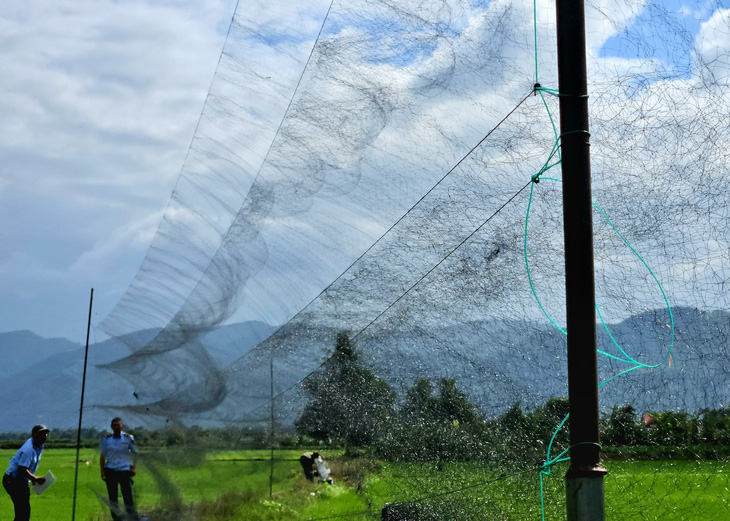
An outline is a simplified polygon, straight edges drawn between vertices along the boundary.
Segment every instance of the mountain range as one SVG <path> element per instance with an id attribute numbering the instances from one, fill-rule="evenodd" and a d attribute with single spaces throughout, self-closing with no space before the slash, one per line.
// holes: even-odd
<path id="1" fill-rule="evenodd" d="M 0 390 L 4 398 L 4 406 L 0 410 L 0 432 L 25 432 L 39 422 L 55 428 L 69 428 L 78 426 L 84 364 L 85 346 L 61 338 L 45 339 L 29 331 L 0 332 L 0 352 L 3 362 L 0 372 Z M 83 426 L 107 428 L 111 417 L 119 412 L 98 404 L 135 402 L 135 389 L 127 380 L 100 366 L 130 355 L 131 351 L 119 340 L 112 339 L 89 345 L 84 401 Z M 206 335 L 209 353 L 219 367 L 224 368 L 273 332 L 273 327 L 258 321 L 217 328 Z M 229 341 L 231 328 L 237 330 L 236 343 Z M 147 331 L 141 336 L 151 336 Z"/>
<path id="2" fill-rule="evenodd" d="M 518 400 L 527 410 L 543 403 L 548 397 L 567 395 L 567 365 L 564 335 L 548 324 L 517 320 L 503 321 L 482 321 L 428 328 L 392 330 L 359 336 L 357 343 L 362 363 L 402 393 L 417 377 L 456 378 L 459 386 L 489 415 L 499 414 Z M 666 310 L 648 311 L 607 327 L 611 335 L 598 324 L 598 348 L 615 357 L 599 356 L 599 381 L 605 381 L 632 366 L 615 358 L 625 358 L 610 338 L 614 338 L 627 354 L 646 365 L 611 380 L 600 389 L 601 406 L 632 405 L 638 410 L 685 410 L 691 412 L 727 406 L 730 396 L 730 313 L 723 311 L 702 311 L 692 308 L 675 308 L 671 320 Z M 84 347 L 64 339 L 43 339 L 28 331 L 0 333 L 0 351 L 3 361 L 0 380 L 5 405 L 0 412 L 0 432 L 24 432 L 37 422 L 61 429 L 77 426 L 84 361 Z M 258 357 L 243 356 L 274 332 L 274 327 L 260 323 L 242 323 L 219 327 L 205 334 L 205 345 L 221 372 L 227 376 L 228 402 L 240 411 L 252 410 L 261 400 L 245 401 L 252 386 L 267 387 L 269 364 L 247 365 Z M 131 354 L 127 347 L 114 339 L 90 345 L 84 401 L 84 425 L 105 428 L 116 411 L 103 404 L 132 404 L 142 400 L 129 381 L 101 366 Z M 298 338 L 298 348 L 288 351 L 286 365 L 277 360 L 277 391 L 297 383 L 305 367 L 318 366 L 331 348 L 336 331 L 309 326 Z M 235 374 L 245 374 L 247 386 L 232 380 Z M 669 325 L 674 322 L 674 339 L 668 354 L 671 338 Z"/>

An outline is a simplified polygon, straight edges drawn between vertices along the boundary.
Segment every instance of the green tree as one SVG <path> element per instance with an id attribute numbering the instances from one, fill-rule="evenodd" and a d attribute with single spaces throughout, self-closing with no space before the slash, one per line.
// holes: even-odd
<path id="1" fill-rule="evenodd" d="M 645 431 L 637 414 L 633 406 L 629 405 L 625 407 L 614 406 L 608 419 L 604 422 L 604 426 L 601 434 L 602 442 L 612 446 L 629 446 L 646 444 L 646 436 Z"/>
<path id="2" fill-rule="evenodd" d="M 395 394 L 387 382 L 377 377 L 369 370 L 358 364 L 359 356 L 348 332 L 341 332 L 336 335 L 334 355 L 326 362 L 321 370 L 311 375 L 303 384 L 304 391 L 308 398 L 308 402 L 299 418 L 294 422 L 297 432 L 318 439 L 338 438 L 353 446 L 361 446 L 371 444 L 378 440 L 394 417 Z"/>
<path id="3" fill-rule="evenodd" d="M 648 440 L 651 444 L 667 446 L 684 446 L 694 443 L 698 443 L 700 438 L 700 423 L 697 417 L 686 412 L 667 411 L 650 413 L 655 421 L 648 426 L 647 433 Z"/>
<path id="4" fill-rule="evenodd" d="M 415 380 L 412 387 L 407 390 L 403 404 L 400 410 L 400 416 L 403 422 L 408 425 L 415 425 L 421 423 L 427 418 L 432 419 L 436 414 L 436 401 L 433 395 L 433 386 L 429 380 L 425 378 L 420 378 Z"/>
<path id="5" fill-rule="evenodd" d="M 437 423 L 454 426 L 475 424 L 483 421 L 482 417 L 475 406 L 464 392 L 457 387 L 456 380 L 452 378 L 443 378 L 438 381 L 438 394 L 434 396 L 434 387 L 428 379 L 424 378 L 415 379 L 413 386 L 407 390 L 403 405 L 400 410 L 400 415 L 405 423 Z"/>
<path id="6" fill-rule="evenodd" d="M 521 401 L 517 401 L 504 413 L 502 415 L 496 422 L 500 430 L 508 432 L 511 431 L 521 431 L 525 430 L 526 417 L 525 416 L 521 406 Z"/>
<path id="7" fill-rule="evenodd" d="M 726 409 L 705 409 L 701 411 L 700 433 L 701 439 L 707 443 L 712 444 L 730 445 L 730 412 Z"/>
<path id="8" fill-rule="evenodd" d="M 440 416 L 452 424 L 469 425 L 482 421 L 482 417 L 478 412 L 476 406 L 470 401 L 465 393 L 457 387 L 455 378 L 442 378 L 439 382 L 439 392 L 437 400 L 437 406 Z"/>
<path id="9" fill-rule="evenodd" d="M 429 461 L 485 459 L 489 457 L 487 453 L 493 445 L 492 440 L 488 437 L 487 424 L 475 405 L 470 402 L 466 394 L 458 388 L 455 379 L 443 378 L 438 381 L 436 394 L 433 384 L 425 377 L 414 380 L 412 387 L 407 390 L 402 404 L 398 412 L 400 420 L 390 430 L 379 447 L 380 454 L 389 459 L 412 461 Z"/>

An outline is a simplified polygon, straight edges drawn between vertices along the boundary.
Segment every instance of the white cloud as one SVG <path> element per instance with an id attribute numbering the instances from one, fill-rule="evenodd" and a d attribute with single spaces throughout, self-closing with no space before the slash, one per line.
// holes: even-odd
<path id="1" fill-rule="evenodd" d="M 162 210 L 141 219 L 128 223 L 101 238 L 88 250 L 83 252 L 70 267 L 69 271 L 79 275 L 97 272 L 105 267 L 114 265 L 118 259 L 128 253 L 130 249 L 138 252 L 146 249 L 154 235 L 162 215 Z"/>
<path id="2" fill-rule="evenodd" d="M 5 73 L 0 80 L 0 87 L 6 95 L 0 107 L 4 116 L 0 125 L 0 137 L 5 145 L 40 151 L 50 157 L 64 158 L 76 154 L 87 154 L 100 148 L 108 153 L 120 146 L 119 139 L 130 141 L 131 150 L 146 140 L 168 146 L 190 136 L 190 125 L 199 111 L 188 110 L 193 106 L 201 107 L 223 41 L 210 15 L 203 19 L 194 19 L 195 13 L 175 6 L 162 7 L 139 2 L 34 2 L 29 7 L 34 16 L 6 14 L 4 20 L 3 52 L 0 58 Z M 220 17 L 222 10 L 220 6 L 214 13 Z"/>
<path id="3" fill-rule="evenodd" d="M 59 295 L 68 295 L 71 284 L 90 286 L 101 280 L 119 296 L 141 261 L 178 175 L 212 78 L 236 1 L 228 0 L 160 2 L 140 0 L 120 2 L 108 0 L 32 0 L 0 3 L 0 91 L 4 92 L 0 102 L 0 212 L 3 222 L 0 262 L 5 283 L 0 291 L 0 331 L 28 327 L 47 333 L 65 321 L 63 308 L 56 308 L 56 317 L 37 323 L 38 301 L 59 301 Z"/>
<path id="4" fill-rule="evenodd" d="M 233 1 L 183 2 L 35 1 L 21 7 L 0 6 L 0 65 L 6 73 L 0 77 L 0 152 L 7 159 L 0 172 L 0 216 L 9 225 L 1 232 L 0 263 L 30 285 L 34 276 L 61 291 L 63 278 L 80 285 L 99 279 L 117 297 L 140 263 L 181 166 L 218 57 Z M 414 199 L 437 177 L 486 132 L 531 86 L 533 77 L 532 2 L 493 1 L 485 10 L 504 10 L 504 17 L 455 18 L 452 28 L 462 34 L 456 45 L 444 38 L 434 40 L 434 51 L 407 65 L 368 61 L 368 25 L 333 26 L 332 41 L 360 43 L 362 54 L 343 48 L 329 49 L 334 65 L 320 64 L 319 76 L 303 87 L 315 99 L 309 121 L 294 130 L 326 160 L 374 187 L 383 168 L 398 160 L 411 177 L 386 181 L 387 196 L 357 188 L 357 197 L 374 199 L 352 203 L 381 208 L 400 197 Z M 242 11 L 222 69 L 232 83 L 219 82 L 208 120 L 201 121 L 201 151 L 191 151 L 183 196 L 194 210 L 212 210 L 201 220 L 173 205 L 167 212 L 168 222 L 224 233 L 268 149 L 328 3 L 320 0 L 313 8 L 283 1 L 272 6 L 258 3 L 258 12 Z M 633 98 L 618 91 L 591 99 L 591 104 L 625 123 L 623 140 L 634 140 L 636 147 L 622 158 L 627 170 L 653 165 L 648 142 L 694 106 L 677 99 L 695 79 L 682 78 L 637 88 Z M 601 80 L 661 70 L 661 62 L 598 57 L 602 45 L 636 21 L 646 1 L 599 0 L 588 3 L 588 31 L 592 89 L 606 89 Z M 716 74 L 727 74 L 724 58 L 728 51 L 727 19 L 717 13 L 703 25 L 697 46 Z M 541 79 L 556 89 L 554 1 L 542 0 L 538 4 Z M 340 218 L 365 236 L 376 236 L 401 208 L 395 204 L 387 218 L 377 214 L 367 222 L 357 212 Z M 386 115 L 382 129 L 367 94 L 378 86 Z M 217 178 L 215 190 L 201 195 L 199 188 L 235 161 L 229 178 Z M 333 135 L 318 142 L 306 124 L 321 123 Z M 597 143 L 613 130 L 609 116 L 593 130 Z M 267 179 L 273 183 L 289 172 L 270 161 Z M 319 121 L 319 110 L 362 109 L 348 120 L 346 110 Z M 309 157 L 304 153 L 298 158 L 276 157 L 295 171 Z M 202 251 L 215 251 L 215 240 L 194 235 Z M 335 16 L 337 22 L 352 22 L 354 3 Z M 332 176 L 332 198 L 351 187 Z M 277 201 L 284 216 L 300 199 Z M 13 312 L 5 313 L 1 323 L 0 329 L 12 329 Z M 549 145 L 552 137 L 547 118 L 539 120 Z M 346 83 L 352 76 L 368 85 L 360 90 Z M 435 22 L 447 12 L 428 12 L 423 17 Z M 368 150 L 355 159 L 347 154 L 358 146 Z M 353 135 L 364 128 L 374 134 L 371 140 Z M 263 306 L 268 289 L 253 279 L 259 287 Z M 302 178 L 301 188 L 315 190 Z M 370 164 L 357 171 L 361 159 Z M 396 36 L 385 39 L 396 46 Z"/>
<path id="5" fill-rule="evenodd" d="M 730 80 L 730 9 L 716 11 L 706 22 L 702 23 L 700 33 L 697 38 L 696 43 L 703 64 L 702 73 L 703 78 L 711 83 L 727 84 Z"/>

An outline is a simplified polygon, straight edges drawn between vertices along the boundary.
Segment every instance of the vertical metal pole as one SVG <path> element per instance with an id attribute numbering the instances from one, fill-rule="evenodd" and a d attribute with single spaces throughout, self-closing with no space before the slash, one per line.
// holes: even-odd
<path id="1" fill-rule="evenodd" d="M 603 479 L 606 472 L 600 464 L 596 337 L 596 328 L 590 160 L 589 123 L 587 89 L 584 0 L 556 0 L 557 37 L 562 170 L 566 279 L 568 378 L 570 418 L 570 467 L 566 475 L 567 521 L 603 521 L 605 517 Z"/>
<path id="2" fill-rule="evenodd" d="M 77 494 L 78 478 L 79 460 L 81 436 L 82 420 L 84 401 L 86 375 L 88 356 L 88 352 L 93 300 L 93 288 L 91 288 L 86 338 L 84 362 L 83 369 L 81 395 L 80 402 L 79 419 L 77 433 L 75 474 L 73 494 L 72 521 L 75 520 Z"/>
<path id="3" fill-rule="evenodd" d="M 273 368 L 273 351 L 270 361 L 270 423 L 271 421 L 270 430 L 270 481 L 269 485 L 270 500 L 272 499 L 273 493 L 274 458 L 274 384 L 273 375 L 274 377 Z"/>

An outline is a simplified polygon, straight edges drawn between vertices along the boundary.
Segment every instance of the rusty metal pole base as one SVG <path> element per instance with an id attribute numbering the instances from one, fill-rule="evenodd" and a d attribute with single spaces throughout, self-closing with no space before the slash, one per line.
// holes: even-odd
<path id="1" fill-rule="evenodd" d="M 567 521 L 605 521 L 604 487 L 603 477 L 607 472 L 599 463 L 597 465 L 591 468 L 573 469 L 568 470 L 566 477 L 567 515 Z"/>

